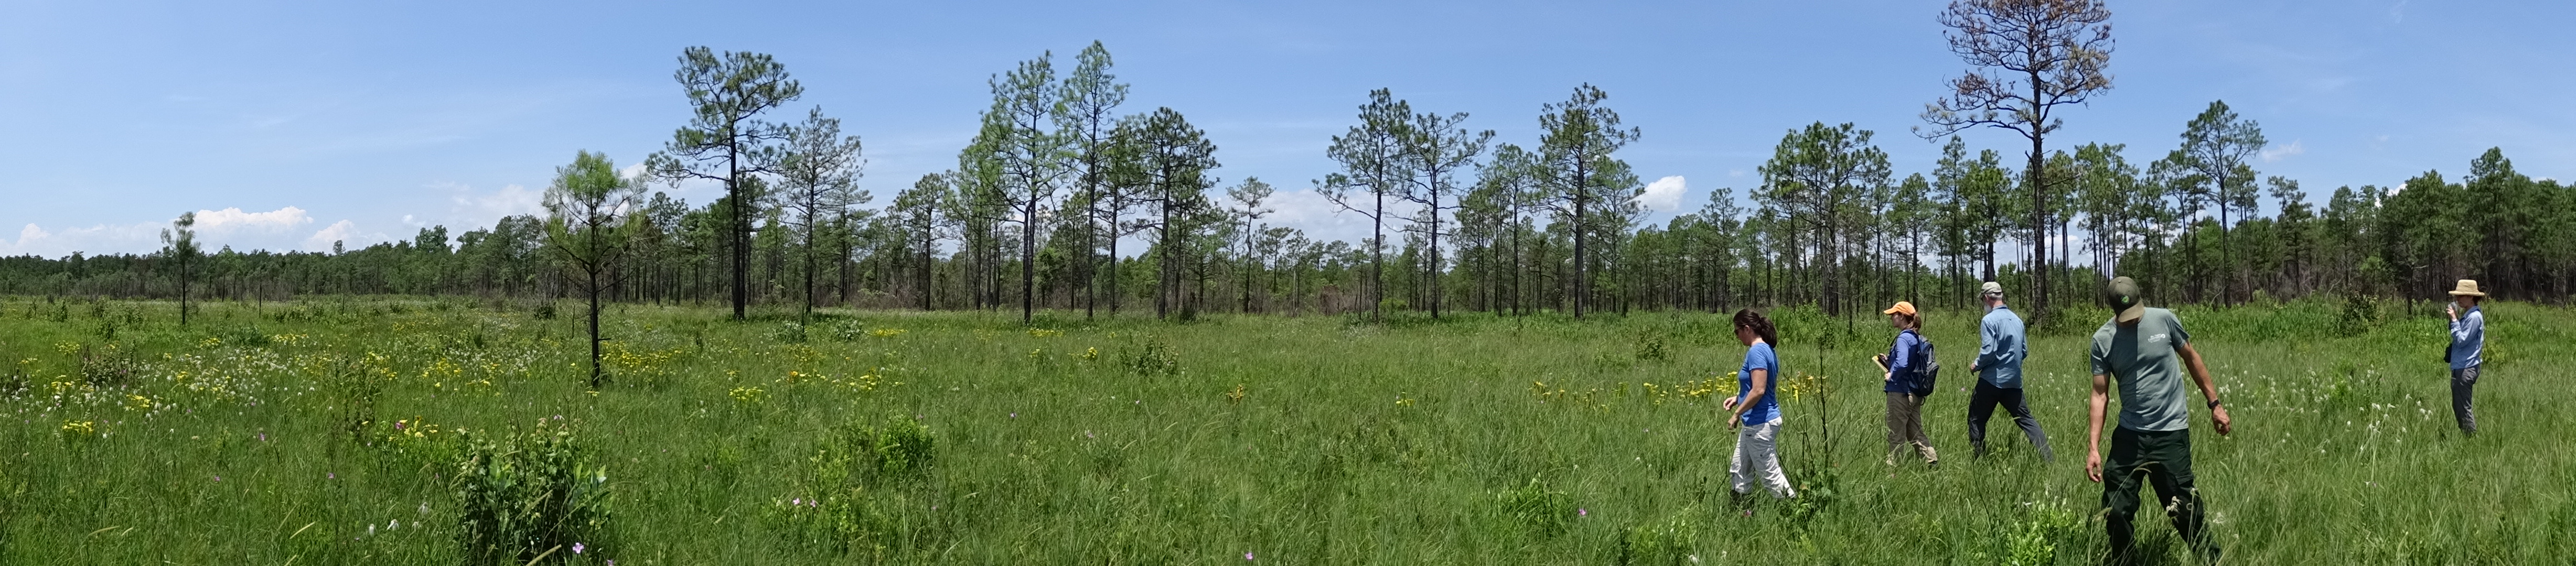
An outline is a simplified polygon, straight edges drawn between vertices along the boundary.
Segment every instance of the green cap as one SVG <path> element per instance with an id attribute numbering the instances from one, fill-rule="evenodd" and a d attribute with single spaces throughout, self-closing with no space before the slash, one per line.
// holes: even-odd
<path id="1" fill-rule="evenodd" d="M 2105 287 L 2105 303 L 2116 312 L 2116 322 L 2125 323 L 2134 321 L 2143 316 L 2144 306 L 2142 302 L 2137 284 L 2130 277 L 2123 276 L 2112 279 Z"/>

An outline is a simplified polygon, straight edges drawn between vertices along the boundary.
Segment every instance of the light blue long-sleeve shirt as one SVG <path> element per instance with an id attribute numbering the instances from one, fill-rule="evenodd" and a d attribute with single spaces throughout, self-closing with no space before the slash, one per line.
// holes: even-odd
<path id="1" fill-rule="evenodd" d="M 2472 307 L 2455 321 L 2451 322 L 2449 328 L 2451 340 L 2449 351 L 2452 369 L 2464 369 L 2480 365 L 2483 346 L 2483 316 L 2479 307 Z"/>
<path id="2" fill-rule="evenodd" d="M 2023 320 L 2005 306 L 1999 305 L 1989 311 L 1981 320 L 1980 331 L 1981 343 L 1976 363 L 1980 379 L 1998 388 L 2019 388 L 2023 386 L 2022 365 L 2027 356 L 2025 328 Z"/>

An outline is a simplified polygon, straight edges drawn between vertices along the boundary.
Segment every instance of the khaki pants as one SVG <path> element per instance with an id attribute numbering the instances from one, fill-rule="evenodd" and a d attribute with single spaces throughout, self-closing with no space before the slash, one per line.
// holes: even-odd
<path id="1" fill-rule="evenodd" d="M 1887 392 L 1887 421 L 1889 446 L 1886 464 L 1894 467 L 1898 456 L 1910 446 L 1927 464 L 1937 464 L 1937 454 L 1922 427 L 1921 408 L 1926 399 L 1922 396 L 1907 393 Z"/>
<path id="2" fill-rule="evenodd" d="M 1754 485 L 1758 483 L 1769 489 L 1775 498 L 1792 498 L 1797 494 L 1788 480 L 1778 459 L 1776 440 L 1783 419 L 1775 418 L 1769 422 L 1757 425 L 1744 425 L 1738 428 L 1738 437 L 1729 468 L 1730 479 L 1734 493 L 1749 495 Z"/>

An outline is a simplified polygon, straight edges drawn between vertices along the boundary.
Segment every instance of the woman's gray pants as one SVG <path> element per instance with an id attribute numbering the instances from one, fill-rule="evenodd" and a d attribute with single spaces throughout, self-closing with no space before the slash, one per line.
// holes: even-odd
<path id="1" fill-rule="evenodd" d="M 2452 407 L 2461 430 L 2466 434 L 2474 434 L 2477 430 L 2471 402 L 2473 388 L 2479 376 L 2481 366 L 2472 366 L 2465 368 L 2452 369 L 2451 376 Z"/>

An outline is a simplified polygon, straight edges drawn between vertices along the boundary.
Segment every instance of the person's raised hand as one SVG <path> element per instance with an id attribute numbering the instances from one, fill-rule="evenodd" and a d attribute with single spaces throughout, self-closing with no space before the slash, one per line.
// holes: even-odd
<path id="1" fill-rule="evenodd" d="M 1738 403 L 1741 397 L 1738 397 L 1731 396 L 1724 399 L 1721 404 L 1722 408 L 1729 411 L 1732 411 Z"/>

